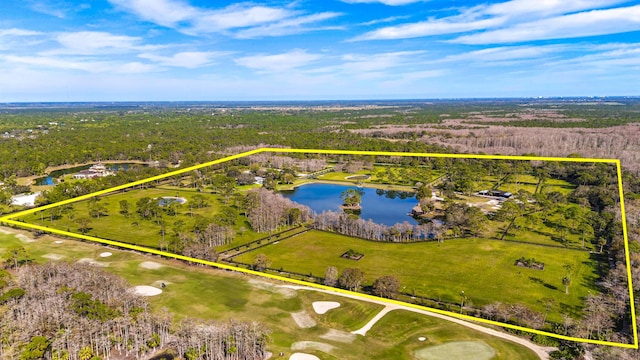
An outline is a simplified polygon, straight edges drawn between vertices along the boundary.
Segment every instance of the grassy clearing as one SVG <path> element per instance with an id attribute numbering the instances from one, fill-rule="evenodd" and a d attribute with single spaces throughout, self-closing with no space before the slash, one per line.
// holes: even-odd
<path id="1" fill-rule="evenodd" d="M 182 197 L 187 199 L 187 203 L 177 206 L 177 212 L 175 216 L 165 215 L 161 218 L 166 222 L 165 229 L 165 239 L 173 233 L 174 224 L 179 221 L 184 221 L 184 230 L 192 227 L 198 215 L 209 218 L 218 213 L 220 207 L 224 205 L 223 200 L 220 196 L 196 191 L 192 189 L 185 189 L 163 186 L 164 187 L 115 193 L 100 198 L 100 203 L 105 206 L 108 215 L 97 218 L 89 217 L 89 201 L 84 201 L 73 204 L 73 210 L 64 214 L 58 219 L 51 219 L 49 211 L 40 212 L 23 217 L 24 221 L 62 230 L 80 233 L 80 229 L 76 219 L 82 217 L 90 218 L 88 234 L 103 238 L 110 239 L 152 247 L 157 247 L 162 238 L 162 228 L 156 219 L 141 219 L 136 212 L 136 202 L 144 197 L 157 198 L 168 196 Z M 220 251 L 258 239 L 266 235 L 257 233 L 252 230 L 246 218 L 238 215 L 235 230 L 237 235 L 232 243 L 219 247 Z M 204 196 L 208 203 L 208 207 L 196 208 L 191 206 L 193 198 L 198 195 Z M 130 210 L 128 215 L 121 214 L 119 203 L 122 199 L 128 201 Z"/>
<path id="2" fill-rule="evenodd" d="M 549 315 L 549 320 L 560 321 L 562 312 L 576 316 L 580 315 L 582 299 L 589 291 L 598 292 L 594 284 L 597 277 L 597 259 L 588 252 L 484 239 L 464 239 L 450 240 L 440 244 L 434 242 L 397 244 L 372 242 L 319 231 L 313 231 L 239 256 L 235 260 L 250 264 L 258 253 L 262 253 L 270 257 L 272 268 L 323 276 L 327 266 L 335 266 L 340 270 L 352 267 L 360 268 L 366 275 L 365 285 L 371 285 L 376 278 L 386 275 L 395 275 L 399 279 L 404 292 L 455 303 L 459 303 L 459 294 L 462 290 L 476 307 L 495 302 L 512 303 L 523 303 L 535 311 L 544 312 L 544 307 L 538 300 L 549 297 L 555 299 L 559 305 Z M 515 261 L 523 256 L 545 263 L 545 270 L 537 270 L 515 266 Z M 573 281 L 567 296 L 561 279 L 567 274 L 564 267 L 568 263 L 573 269 L 571 274 Z M 358 262 L 339 257 L 351 248 L 365 255 Z"/>
<path id="3" fill-rule="evenodd" d="M 23 245 L 36 262 L 50 261 L 42 255 L 53 254 L 63 255 L 65 259 L 73 261 L 83 258 L 90 258 L 107 265 L 106 270 L 124 277 L 133 285 L 157 285 L 161 281 L 167 283 L 162 294 L 148 298 L 153 308 L 159 311 L 164 308 L 175 314 L 176 320 L 186 316 L 193 316 L 206 319 L 258 321 L 267 325 L 272 330 L 269 350 L 276 354 L 282 351 L 287 359 L 294 351 L 290 348 L 295 341 L 315 341 L 334 346 L 330 353 L 313 350 L 303 351 L 327 359 L 361 359 L 363 354 L 382 354 L 371 358 L 406 359 L 418 345 L 422 346 L 429 343 L 418 343 L 415 337 L 426 333 L 430 340 L 444 342 L 470 339 L 487 343 L 500 355 L 495 359 L 531 359 L 529 350 L 515 344 L 485 335 L 456 324 L 418 314 L 395 311 L 384 317 L 365 337 L 358 336 L 351 344 L 323 338 L 329 330 L 352 331 L 367 323 L 383 307 L 368 302 L 344 298 L 314 291 L 299 291 L 286 295 L 264 280 L 232 272 L 197 266 L 190 266 L 178 261 L 100 246 L 93 244 L 43 235 L 34 242 L 24 242 L 14 236 L 0 233 L 0 260 L 6 248 L 15 245 Z M 315 327 L 301 330 L 292 319 L 290 312 L 306 310 L 317 323 Z M 341 306 L 323 315 L 315 314 L 312 309 L 313 301 L 339 301 Z M 163 267 L 153 270 L 140 267 L 141 263 L 149 261 L 158 262 Z M 113 253 L 111 257 L 101 258 L 99 254 L 106 251 Z"/>
<path id="4" fill-rule="evenodd" d="M 524 174 L 514 175 L 512 180 L 501 184 L 498 189 L 515 194 L 522 189 L 534 195 L 538 183 L 538 179 L 532 175 Z M 575 186 L 565 180 L 555 179 L 546 179 L 543 188 L 543 193 L 558 192 L 567 195 L 575 189 Z M 476 191 L 491 189 L 500 179 L 495 176 L 485 176 L 482 180 L 477 182 L 475 186 Z"/>

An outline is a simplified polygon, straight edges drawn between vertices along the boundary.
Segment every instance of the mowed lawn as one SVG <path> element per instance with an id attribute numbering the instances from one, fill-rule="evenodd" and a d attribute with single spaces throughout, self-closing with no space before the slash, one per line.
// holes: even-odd
<path id="1" fill-rule="evenodd" d="M 538 312 L 544 312 L 544 306 L 538 301 L 544 298 L 554 298 L 558 304 L 549 315 L 549 320 L 560 321 L 562 312 L 578 316 L 583 305 L 583 298 L 589 292 L 596 293 L 597 261 L 589 252 L 483 239 L 463 239 L 449 240 L 439 244 L 435 242 L 423 243 L 377 243 L 319 231 L 312 231 L 239 256 L 234 260 L 250 264 L 259 253 L 267 255 L 271 261 L 271 268 L 286 270 L 323 277 L 328 266 L 336 266 L 339 271 L 355 267 L 360 268 L 366 275 L 365 285 L 371 285 L 376 278 L 386 275 L 394 275 L 399 279 L 404 292 L 455 303 L 460 301 L 460 292 L 464 291 L 469 300 L 477 307 L 496 302 L 516 304 L 521 303 Z M 515 266 L 515 261 L 523 256 L 545 263 L 545 270 L 537 270 Z M 572 282 L 567 296 L 561 279 L 566 275 L 565 265 L 570 265 Z M 339 257 L 350 249 L 363 253 L 364 257 L 357 261 Z"/>
<path id="2" fill-rule="evenodd" d="M 535 193 L 538 182 L 538 180 L 535 176 L 526 174 L 516 174 L 512 180 L 501 184 L 499 190 L 510 192 L 516 194 L 519 190 L 523 190 L 533 194 Z M 545 180 L 543 191 L 546 195 L 551 192 L 558 192 L 564 195 L 570 194 L 576 187 L 570 183 L 564 180 L 550 178 Z M 484 179 L 476 184 L 477 191 L 488 189 L 491 189 L 497 182 L 499 178 L 495 176 L 486 176 Z"/>
<path id="3" fill-rule="evenodd" d="M 481 341 L 492 347 L 496 353 L 496 360 L 525 360 L 536 359 L 535 355 L 528 349 L 513 343 L 475 331 L 451 322 L 423 315 L 397 310 L 388 314 L 374 326 L 367 336 L 356 336 L 351 343 L 324 338 L 329 331 L 349 332 L 359 329 L 375 316 L 384 306 L 314 291 L 295 291 L 287 294 L 280 291 L 277 285 L 255 277 L 199 266 L 190 266 L 181 262 L 67 239 L 62 240 L 51 236 L 42 236 L 34 241 L 20 240 L 12 235 L 0 233 L 0 263 L 7 257 L 6 249 L 16 245 L 25 247 L 33 261 L 39 263 L 48 262 L 53 255 L 62 257 L 62 261 L 77 261 L 81 259 L 91 259 L 103 265 L 105 270 L 124 277 L 132 285 L 147 285 L 158 286 L 161 281 L 166 284 L 162 294 L 148 298 L 154 310 L 164 312 L 166 308 L 173 313 L 175 322 L 186 316 L 204 319 L 254 321 L 260 322 L 271 330 L 269 351 L 276 353 L 283 352 L 286 359 L 294 352 L 291 348 L 295 342 L 310 341 L 331 346 L 332 350 L 328 353 L 311 349 L 303 351 L 325 359 L 361 359 L 363 354 L 371 354 L 371 358 L 398 359 L 409 359 L 414 350 L 446 342 L 465 340 Z M 310 328 L 298 328 L 290 313 L 305 310 L 317 325 Z M 314 301 L 338 301 L 342 306 L 322 315 L 314 313 L 312 305 Z M 154 262 L 162 266 L 157 269 L 150 269 L 140 266 L 146 262 Z M 101 257 L 100 253 L 111 252 L 113 256 Z M 417 339 L 422 336 L 426 337 L 425 342 Z M 30 237 L 28 233 L 20 231 Z"/>
<path id="4" fill-rule="evenodd" d="M 162 219 L 165 223 L 165 239 L 174 233 L 173 229 L 175 222 L 184 221 L 183 229 L 189 229 L 194 225 L 197 214 L 208 219 L 216 215 L 223 204 L 220 196 L 196 191 L 192 189 L 183 189 L 166 186 L 162 188 L 153 188 L 116 193 L 100 197 L 100 203 L 107 208 L 107 215 L 99 218 L 89 217 L 88 201 L 83 201 L 72 204 L 74 210 L 64 214 L 58 219 L 52 219 L 48 210 L 20 218 L 26 222 L 80 234 L 80 229 L 76 219 L 85 217 L 90 219 L 87 235 L 129 243 L 153 247 L 158 247 L 162 239 L 162 228 L 155 219 L 141 219 L 136 212 L 136 202 L 145 196 L 151 199 L 176 196 L 185 198 L 188 202 L 177 206 L 177 213 L 174 217 L 163 213 Z M 266 236 L 253 231 L 245 217 L 239 215 L 235 228 L 236 234 L 233 243 L 220 247 L 220 251 Z M 190 203 L 195 195 L 204 196 L 209 206 L 201 208 L 192 208 Z M 120 200 L 126 200 L 129 204 L 129 215 L 120 214 Z"/>

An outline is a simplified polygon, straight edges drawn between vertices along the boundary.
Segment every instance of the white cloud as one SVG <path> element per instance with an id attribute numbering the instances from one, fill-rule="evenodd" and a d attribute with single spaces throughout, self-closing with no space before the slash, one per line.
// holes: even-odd
<path id="1" fill-rule="evenodd" d="M 513 0 L 490 5 L 480 5 L 470 8 L 458 8 L 459 14 L 440 18 L 431 18 L 427 20 L 418 22 L 385 27 L 365 33 L 351 40 L 369 40 L 402 39 L 485 30 L 498 29 L 505 26 L 505 32 L 511 31 L 518 23 L 542 21 L 544 17 L 566 14 L 570 16 L 581 14 L 576 12 L 598 9 L 625 2 L 627 0 L 577 0 L 573 1 L 557 0 Z M 525 29 L 528 31 L 536 29 Z"/>
<path id="2" fill-rule="evenodd" d="M 498 17 L 494 18 L 467 22 L 461 21 L 452 21 L 447 19 L 441 20 L 431 20 L 422 22 L 386 27 L 369 32 L 354 38 L 353 41 L 366 40 L 402 39 L 437 35 L 457 33 L 493 27 L 503 24 L 507 19 L 503 17 Z"/>
<path id="3" fill-rule="evenodd" d="M 626 2 L 628 0 L 573 0 L 569 1 L 565 0 L 512 0 L 493 4 L 488 6 L 484 5 L 471 9 L 471 12 L 477 12 L 483 15 L 504 15 L 512 17 L 524 15 L 548 16 L 553 15 L 565 14 L 578 11 L 582 11 L 600 8 Z"/>
<path id="4" fill-rule="evenodd" d="M 453 42 L 468 44 L 491 44 L 553 39 L 572 38 L 601 35 L 612 34 L 640 30 L 640 5 L 628 7 L 602 10 L 595 10 L 548 18 L 514 25 L 506 28 L 458 37 Z"/>
<path id="5" fill-rule="evenodd" d="M 344 63 L 340 66 L 342 70 L 351 73 L 364 73 L 376 71 L 386 70 L 394 67 L 405 66 L 415 62 L 415 58 L 419 55 L 424 53 L 424 51 L 402 51 L 400 52 L 392 52 L 372 54 L 348 54 L 343 56 Z"/>
<path id="6" fill-rule="evenodd" d="M 218 11 L 205 11 L 193 19 L 193 26 L 188 30 L 198 33 L 211 33 L 231 29 L 255 26 L 284 19 L 293 15 L 293 11 L 285 9 L 273 8 L 262 6 L 249 6 L 237 4 Z"/>
<path id="7" fill-rule="evenodd" d="M 306 74 L 321 74 L 334 76 L 335 79 L 343 80 L 347 79 L 358 80 L 388 79 L 397 77 L 399 73 L 408 72 L 412 72 L 425 74 L 433 69 L 425 69 L 423 56 L 425 51 L 400 51 L 392 52 L 361 54 L 355 53 L 342 55 L 334 65 L 327 66 L 306 70 Z"/>
<path id="8" fill-rule="evenodd" d="M 25 65 L 28 65 L 35 68 L 51 68 L 69 70 L 78 70 L 95 73 L 108 71 L 111 67 L 108 62 L 100 61 L 92 61 L 85 59 L 73 59 L 38 56 L 22 56 L 9 55 L 1 57 L 1 58 L 10 63 Z"/>
<path id="9" fill-rule="evenodd" d="M 108 0 L 113 4 L 124 10 L 133 13 L 145 20 L 167 27 L 174 27 L 181 22 L 192 18 L 198 14 L 198 9 L 195 8 L 181 1 L 169 0 Z"/>
<path id="10" fill-rule="evenodd" d="M 271 55 L 257 55 L 242 57 L 234 60 L 236 64 L 262 72 L 281 72 L 288 71 L 305 66 L 317 60 L 322 56 L 308 53 L 304 50 L 297 49 L 289 52 Z"/>
<path id="11" fill-rule="evenodd" d="M 184 1 L 174 0 L 108 0 L 113 4 L 123 10 L 134 14 L 143 19 L 159 25 L 172 28 L 189 35 L 195 35 L 211 33 L 228 33 L 239 29 L 238 37 L 255 37 L 285 35 L 315 30 L 300 25 L 326 20 L 338 15 L 330 12 L 307 15 L 300 11 L 292 10 L 290 6 L 276 7 L 243 3 L 233 4 L 221 9 L 214 9 L 194 7 Z"/>
<path id="12" fill-rule="evenodd" d="M 228 52 L 195 52 L 183 52 L 177 53 L 172 56 L 163 56 L 147 53 L 140 54 L 138 57 L 159 63 L 164 66 L 192 68 L 207 66 L 213 63 L 215 58 L 229 54 Z"/>
<path id="13" fill-rule="evenodd" d="M 404 5 L 413 3 L 417 2 L 426 1 L 424 0 L 342 0 L 343 2 L 350 3 L 381 3 L 386 5 L 395 6 Z"/>
<path id="14" fill-rule="evenodd" d="M 123 35 L 116 35 L 106 32 L 82 31 L 80 32 L 73 32 L 63 33 L 56 36 L 56 40 L 70 53 L 79 54 L 93 54 L 97 52 L 109 52 L 127 50 L 135 48 L 142 38 Z"/>
<path id="15" fill-rule="evenodd" d="M 292 34 L 297 34 L 314 30 L 318 30 L 318 28 L 306 28 L 304 25 L 337 17 L 341 15 L 340 13 L 330 12 L 321 13 L 305 16 L 301 16 L 262 26 L 254 27 L 238 31 L 234 36 L 238 38 L 251 38 L 273 36 L 280 36 Z M 342 29 L 339 27 L 322 27 L 319 29 Z"/>
<path id="16" fill-rule="evenodd" d="M 55 0 L 27 0 L 26 2 L 29 7 L 33 11 L 60 18 L 66 18 L 70 14 L 71 14 L 90 8 L 90 4 L 76 4 L 65 1 Z"/>
<path id="17" fill-rule="evenodd" d="M 71 58 L 65 57 L 29 56 L 24 56 L 8 55 L 6 56 L 0 56 L 0 59 L 13 64 L 20 65 L 24 65 L 34 69 L 56 69 L 81 71 L 91 73 L 109 73 L 113 72 L 120 73 L 143 73 L 162 70 L 156 66 L 134 62 L 125 63 L 113 61 L 102 61 L 78 57 Z"/>
<path id="18" fill-rule="evenodd" d="M 40 55 L 50 56 L 53 55 L 98 55 L 124 53 L 135 51 L 149 51 L 164 47 L 163 45 L 146 45 L 142 44 L 143 38 L 125 35 L 116 35 L 108 32 L 90 31 L 81 31 L 77 32 L 66 32 L 53 35 L 53 37 L 62 47 L 60 48 L 47 50 L 39 52 Z"/>
<path id="19" fill-rule="evenodd" d="M 113 72 L 123 74 L 139 74 L 153 72 L 161 71 L 162 69 L 154 65 L 137 62 L 128 62 L 128 63 L 112 65 Z"/>
<path id="20" fill-rule="evenodd" d="M 631 75 L 630 71 L 632 67 L 640 68 L 640 43 L 622 44 L 610 43 L 594 46 L 586 47 L 583 55 L 567 59 L 561 60 L 551 61 L 544 63 L 544 67 L 548 69 L 554 69 L 561 71 L 575 69 L 583 69 L 587 71 L 599 71 L 606 70 L 607 73 L 616 72 L 622 72 Z"/>
<path id="21" fill-rule="evenodd" d="M 434 62 L 468 62 L 468 61 L 484 63 L 490 65 L 493 63 L 515 60 L 526 60 L 539 59 L 550 54 L 558 53 L 568 49 L 563 45 L 547 45 L 545 46 L 507 46 L 488 48 L 447 56 Z"/>
<path id="22" fill-rule="evenodd" d="M 45 33 L 40 32 L 23 29 L 15 28 L 12 28 L 8 29 L 0 29 L 0 37 L 19 36 L 35 36 L 42 35 Z"/>
<path id="23" fill-rule="evenodd" d="M 405 19 L 411 17 L 409 16 L 392 16 L 385 18 L 372 20 L 358 24 L 358 25 L 365 26 L 369 26 L 382 23 L 386 23 L 393 22 L 399 20 Z"/>

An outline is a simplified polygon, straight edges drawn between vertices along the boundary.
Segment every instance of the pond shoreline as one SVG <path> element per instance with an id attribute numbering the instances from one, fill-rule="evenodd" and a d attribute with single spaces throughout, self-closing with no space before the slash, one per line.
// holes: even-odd
<path id="1" fill-rule="evenodd" d="M 337 180 L 328 180 L 312 179 L 314 180 L 305 181 L 298 184 L 293 184 L 286 187 L 288 188 L 276 188 L 276 191 L 295 191 L 296 188 L 306 185 L 311 184 L 328 184 L 350 186 L 366 188 L 379 189 L 389 191 L 400 191 L 414 193 L 417 191 L 414 187 L 406 185 L 394 185 L 386 184 L 366 183 L 358 184 L 354 182 L 349 181 Z"/>
<path id="2" fill-rule="evenodd" d="M 298 186 L 292 191 L 277 191 L 286 198 L 297 203 L 308 207 L 317 214 L 327 211 L 356 213 L 361 218 L 366 220 L 370 219 L 377 223 L 389 226 L 407 221 L 412 224 L 419 221 L 408 215 L 418 202 L 415 198 L 415 191 L 410 192 L 402 190 L 387 189 L 373 186 L 364 187 L 360 188 L 361 194 L 360 204 L 357 209 L 348 209 L 343 202 L 343 193 L 355 187 L 354 183 L 338 181 L 315 181 L 302 184 L 307 186 Z"/>

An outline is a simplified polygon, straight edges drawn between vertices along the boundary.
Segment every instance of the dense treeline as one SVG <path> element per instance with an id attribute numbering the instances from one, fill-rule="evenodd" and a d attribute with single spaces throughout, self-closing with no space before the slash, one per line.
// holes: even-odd
<path id="1" fill-rule="evenodd" d="M 0 138 L 0 180 L 12 175 L 23 176 L 42 174 L 48 166 L 82 163 L 100 160 L 162 160 L 172 163 L 180 161 L 185 165 L 199 163 L 215 159 L 228 148 L 239 145 L 252 145 L 267 144 L 303 148 L 335 148 L 367 150 L 438 152 L 443 148 L 424 144 L 396 144 L 381 140 L 372 139 L 345 131 L 336 131 L 343 121 L 362 121 L 364 126 L 377 118 L 366 118 L 367 111 L 301 111 L 281 112 L 237 110 L 212 114 L 211 110 L 191 111 L 156 110 L 150 113 L 134 112 L 100 111 L 76 113 L 38 113 L 0 114 L 0 118 L 8 135 Z M 406 115 L 399 115 L 395 122 L 401 122 Z"/>
<path id="2" fill-rule="evenodd" d="M 340 212 L 327 211 L 314 216 L 312 226 L 314 229 L 333 232 L 349 236 L 356 237 L 373 241 L 394 242 L 409 242 L 423 240 L 429 237 L 435 238 L 441 236 L 442 230 L 439 225 L 430 222 L 423 225 L 412 225 L 406 222 L 389 226 L 376 223 L 370 220 L 365 220 L 355 216 Z"/>
<path id="3" fill-rule="evenodd" d="M 311 212 L 309 208 L 295 203 L 279 194 L 270 191 L 263 188 L 249 191 L 246 195 L 244 201 L 244 206 L 247 211 L 247 215 L 252 228 L 255 232 L 263 232 L 274 231 L 281 227 L 294 225 L 307 222 L 311 219 Z"/>
<path id="4" fill-rule="evenodd" d="M 15 289 L 21 289 L 21 295 L 10 298 L 1 307 L 0 328 L 2 335 L 0 342 L 0 358 L 39 359 L 78 359 L 83 360 L 116 357 L 131 357 L 140 358 L 159 351 L 170 351 L 180 358 L 199 359 L 265 359 L 268 331 L 259 324 L 234 322 L 226 323 L 202 322 L 187 318 L 175 326 L 171 314 L 150 312 L 148 302 L 130 290 L 129 285 L 121 278 L 89 265 L 52 262 L 44 265 L 26 265 L 16 270 L 14 278 L 7 282 L 0 291 L 5 294 Z"/>

